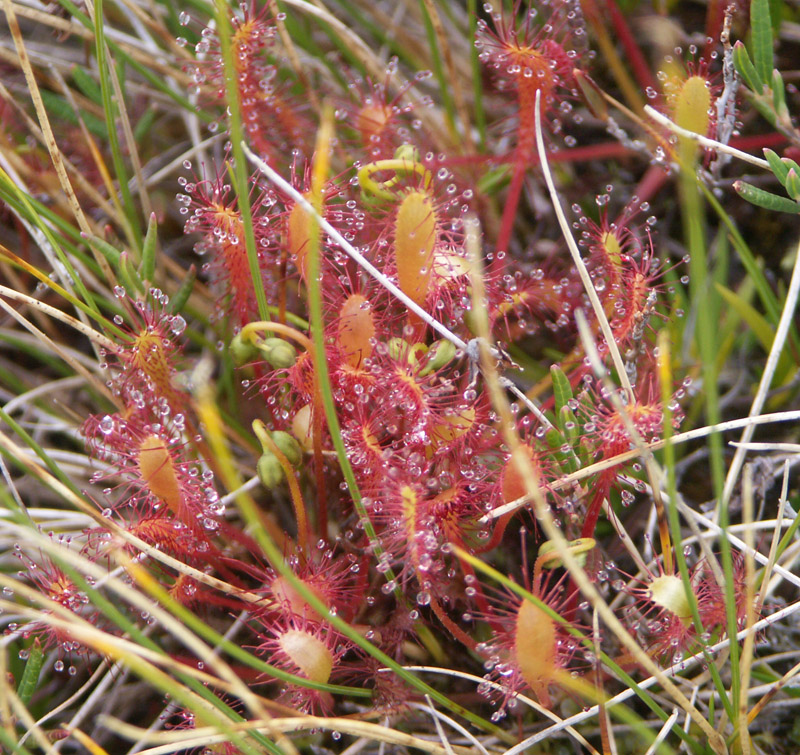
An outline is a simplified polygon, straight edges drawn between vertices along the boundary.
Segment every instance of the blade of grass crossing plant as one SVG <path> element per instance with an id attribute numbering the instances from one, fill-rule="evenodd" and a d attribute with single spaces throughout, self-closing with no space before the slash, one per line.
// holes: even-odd
<path id="1" fill-rule="evenodd" d="M 324 324 L 319 277 L 320 271 L 319 251 L 321 234 L 318 221 L 312 216 L 307 253 L 309 282 L 308 291 L 310 322 L 315 351 L 315 363 L 326 419 L 339 463 L 355 508 L 365 528 L 365 532 L 374 548 L 376 557 L 380 557 L 382 550 L 371 521 L 362 500 L 355 476 L 342 440 L 330 384 L 324 338 Z M 330 143 L 333 137 L 332 111 L 327 106 L 323 112 L 323 121 L 318 135 L 312 177 L 312 190 L 310 201 L 318 218 L 322 209 L 322 192 L 329 168 L 329 156 Z M 394 590 L 398 600 L 402 600 L 402 593 L 393 572 L 390 568 L 386 573 L 387 584 L 394 583 Z"/>
<path id="2" fill-rule="evenodd" d="M 24 704 L 28 704 L 38 684 L 40 674 L 44 659 L 44 655 L 39 638 L 37 637 L 28 649 L 28 657 L 23 674 L 22 678 L 19 683 L 17 691 L 18 696 Z"/>
<path id="3" fill-rule="evenodd" d="M 483 67 L 479 58 L 479 48 L 474 44 L 470 44 L 470 60 L 475 121 L 479 137 L 479 146 L 481 150 L 485 150 L 487 134 L 486 116 L 483 101 Z M 477 12 L 477 0 L 467 0 L 467 9 L 469 21 L 469 40 L 476 40 L 478 17 Z"/>
<path id="4" fill-rule="evenodd" d="M 750 8 L 751 34 L 751 41 L 753 52 L 753 62 L 759 78 L 763 85 L 772 80 L 773 62 L 773 36 L 769 0 L 752 0 Z M 760 94 L 761 90 L 756 93 Z"/>
<path id="5" fill-rule="evenodd" d="M 173 314 L 179 314 L 187 302 L 192 292 L 197 276 L 197 270 L 196 265 L 191 264 L 185 275 L 184 279 L 179 288 L 173 295 L 170 300 L 170 312 Z"/>
<path id="6" fill-rule="evenodd" d="M 434 73 L 439 85 L 439 94 L 443 101 L 448 129 L 452 138 L 456 137 L 457 133 L 455 125 L 455 109 L 451 92 L 454 82 L 448 82 L 442 59 L 442 53 L 440 41 L 444 44 L 444 35 L 437 33 L 437 24 L 441 25 L 431 0 L 419 0 L 420 11 L 423 19 Z"/>
<path id="7" fill-rule="evenodd" d="M 568 379 L 563 371 L 559 366 L 555 364 L 551 366 L 551 373 L 556 411 L 557 415 L 561 409 L 568 406 L 569 401 L 573 399 L 573 391 Z"/>
<path id="8" fill-rule="evenodd" d="M 215 0 L 215 16 L 225 79 L 225 96 L 228 109 L 233 164 L 232 169 L 238 202 L 238 207 L 241 217 L 248 263 L 260 319 L 270 320 L 266 296 L 262 282 L 250 203 L 247 167 L 247 161 L 242 148 L 244 134 L 237 82 L 237 72 L 233 57 L 231 34 L 230 9 L 225 0 Z"/>
<path id="9" fill-rule="evenodd" d="M 109 147 L 125 214 L 128 219 L 130 230 L 134 237 L 131 241 L 136 248 L 141 248 L 142 239 L 138 214 L 129 188 L 127 172 L 116 128 L 117 120 L 117 108 L 113 100 L 111 83 L 109 79 L 110 67 L 114 63 L 107 54 L 103 13 L 103 0 L 95 0 L 94 11 L 95 53 L 99 72 L 102 101 L 108 133 Z"/>
<path id="10" fill-rule="evenodd" d="M 313 212 L 307 252 L 309 285 L 308 290 L 310 321 L 314 344 L 315 364 L 325 416 L 340 466 L 353 502 L 375 554 L 379 559 L 383 551 L 361 497 L 355 476 L 342 440 L 327 367 L 319 273 L 320 269 L 319 254 L 322 193 L 329 168 L 330 157 L 328 152 L 333 135 L 333 111 L 327 106 L 323 111 L 323 120 L 318 137 L 315 152 L 316 157 L 312 172 L 312 185 L 310 201 Z M 435 658 L 442 658 L 442 651 L 431 632 L 419 621 L 415 627 L 422 642 Z M 388 584 L 393 584 L 395 594 L 400 602 L 405 602 L 405 597 L 391 567 L 384 574 Z"/>
<path id="11" fill-rule="evenodd" d="M 319 220 L 322 216 L 323 189 L 329 170 L 330 156 L 329 152 L 333 134 L 333 110 L 327 106 L 323 111 L 323 119 L 320 128 L 315 149 L 316 156 L 312 172 L 311 204 L 315 214 L 312 219 L 307 255 L 309 276 L 308 294 L 311 325 L 315 352 L 315 363 L 326 419 L 339 463 L 354 505 L 377 558 L 381 556 L 383 551 L 361 497 L 357 482 L 342 439 L 329 376 L 324 338 L 324 321 L 319 277 L 320 271 L 319 251 L 321 238 Z M 415 628 L 421 641 L 436 659 L 443 659 L 441 648 L 433 635 L 421 621 L 417 621 Z M 393 584 L 398 601 L 405 604 L 405 597 L 391 567 L 384 574 L 388 584 Z"/>
<path id="12" fill-rule="evenodd" d="M 147 231 L 145 237 L 142 248 L 142 256 L 139 268 L 139 273 L 142 280 L 150 284 L 154 282 L 156 263 L 157 237 L 157 223 L 155 213 L 151 213 L 149 218 Z"/>

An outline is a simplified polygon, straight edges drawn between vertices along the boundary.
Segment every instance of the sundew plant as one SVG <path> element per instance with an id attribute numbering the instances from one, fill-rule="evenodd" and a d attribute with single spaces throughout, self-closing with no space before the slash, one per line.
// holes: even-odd
<path id="1" fill-rule="evenodd" d="M 800 283 L 800 130 L 796 127 L 799 9 L 779 0 L 692 3 L 639 0 L 313 0 L 176 0 L 4 0 L 0 45 L 0 750 L 16 753 L 424 753 L 502 755 L 522 753 L 796 753 L 800 748 L 798 701 L 800 337 L 796 309 Z"/>

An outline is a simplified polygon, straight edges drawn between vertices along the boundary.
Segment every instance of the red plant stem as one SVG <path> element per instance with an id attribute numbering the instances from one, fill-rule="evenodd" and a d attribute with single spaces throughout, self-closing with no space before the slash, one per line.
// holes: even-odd
<path id="1" fill-rule="evenodd" d="M 438 601 L 434 597 L 431 601 L 430 605 L 433 612 L 444 626 L 450 631 L 452 635 L 466 646 L 466 647 L 473 651 L 477 646 L 477 642 L 459 627 L 444 611 Z"/>
<path id="2" fill-rule="evenodd" d="M 727 0 L 723 2 L 720 0 L 710 0 L 707 10 L 705 31 L 707 41 L 704 49 L 703 56 L 706 60 L 710 59 L 710 54 L 720 43 L 720 35 L 722 30 L 725 13 L 725 9 L 728 4 Z"/>
<path id="3" fill-rule="evenodd" d="M 268 446 L 270 451 L 276 456 L 282 468 L 290 490 L 291 499 L 294 506 L 297 526 L 298 546 L 301 552 L 307 557 L 310 553 L 310 529 L 304 500 L 293 467 L 285 455 L 275 444 L 269 435 L 265 434 L 264 441 Z"/>
<path id="4" fill-rule="evenodd" d="M 624 14 L 622 13 L 614 0 L 604 0 L 615 32 L 623 48 L 635 75 L 643 90 L 652 89 L 658 91 L 660 87 L 659 83 L 653 75 L 651 68 L 635 39 L 631 31 Z"/>
<path id="5" fill-rule="evenodd" d="M 491 273 L 497 273 L 503 270 L 505 264 L 502 258 L 498 259 L 498 252 L 509 253 L 508 249 L 527 167 L 531 161 L 532 150 L 521 144 L 515 155 L 514 171 L 506 200 L 501 222 L 501 226 L 495 248 L 495 256 L 488 268 Z"/>
<path id="6" fill-rule="evenodd" d="M 603 500 L 607 498 L 611 482 L 617 474 L 612 468 L 601 473 L 595 487 L 595 493 L 587 509 L 583 526 L 581 530 L 581 537 L 587 538 L 593 537 L 602 507 Z"/>

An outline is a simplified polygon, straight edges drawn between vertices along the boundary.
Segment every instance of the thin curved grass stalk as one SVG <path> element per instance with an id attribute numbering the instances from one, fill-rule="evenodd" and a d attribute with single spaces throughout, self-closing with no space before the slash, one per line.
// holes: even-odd
<path id="1" fill-rule="evenodd" d="M 661 745 L 670 733 L 677 722 L 680 712 L 680 710 L 676 708 L 670 716 L 664 723 L 658 734 L 651 745 L 646 752 L 645 755 L 654 755 L 658 752 Z"/>
<path id="2" fill-rule="evenodd" d="M 760 415 L 766 401 L 777 366 L 793 322 L 800 290 L 800 245 L 798 245 L 795 255 L 793 270 L 782 313 L 764 369 L 754 398 L 748 416 L 753 417 Z M 738 446 L 729 467 L 722 498 L 718 505 L 718 509 L 727 506 L 748 449 L 743 446 Z M 755 427 L 747 424 L 738 443 L 746 444 L 752 439 Z"/>
<path id="3" fill-rule="evenodd" d="M 283 717 L 251 721 L 232 727 L 235 731 L 246 732 L 252 730 L 291 732 L 313 730 L 336 731 L 373 741 L 413 748 L 436 755 L 448 755 L 448 750 L 434 742 L 414 736 L 392 728 L 350 718 L 307 716 Z M 147 750 L 148 755 L 157 755 L 173 752 L 177 743 L 183 749 L 225 741 L 212 727 L 200 728 L 185 732 L 149 732 L 104 714 L 101 718 L 103 724 L 119 735 L 131 740 L 138 738 L 154 743 L 166 743 L 163 747 Z M 452 751 L 458 755 L 470 755 L 471 749 L 452 745 Z"/>
<path id="4" fill-rule="evenodd" d="M 759 158 L 720 142 L 681 127 L 651 106 L 645 105 L 644 112 L 655 121 L 678 135 L 695 141 L 702 146 L 736 157 L 743 161 L 770 171 L 770 165 L 766 160 Z"/>
<path id="5" fill-rule="evenodd" d="M 431 703 L 430 698 L 426 695 L 426 700 L 428 704 L 428 709 L 431 713 L 433 722 L 435 726 L 436 732 L 442 744 L 447 755 L 454 755 L 454 751 L 446 736 L 440 720 L 436 715 Z"/>
<path id="6" fill-rule="evenodd" d="M 411 703 L 409 707 L 424 711 L 430 714 L 435 720 L 437 731 L 444 745 L 449 746 L 439 721 L 445 722 L 464 737 L 469 740 L 476 749 L 484 755 L 490 755 L 482 743 L 470 732 L 464 727 L 452 718 L 442 713 L 434 708 L 429 696 L 426 696 L 426 705 L 415 703 Z"/>

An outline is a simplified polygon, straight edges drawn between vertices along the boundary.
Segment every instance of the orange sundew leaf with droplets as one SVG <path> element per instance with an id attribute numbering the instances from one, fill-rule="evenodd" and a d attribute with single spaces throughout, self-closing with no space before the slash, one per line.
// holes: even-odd
<path id="1" fill-rule="evenodd" d="M 437 220 L 432 198 L 426 191 L 413 191 L 406 195 L 399 207 L 395 224 L 395 260 L 399 286 L 418 306 L 424 306 L 429 291 L 433 268 Z"/>

